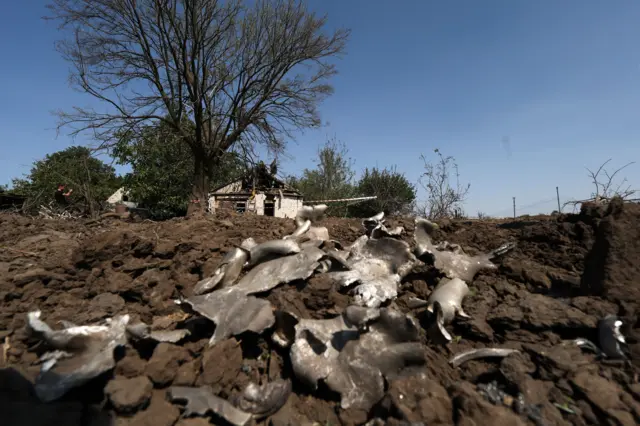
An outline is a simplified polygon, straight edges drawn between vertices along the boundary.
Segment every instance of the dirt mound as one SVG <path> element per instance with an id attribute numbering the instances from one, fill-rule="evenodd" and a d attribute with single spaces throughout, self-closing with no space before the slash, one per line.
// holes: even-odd
<path id="1" fill-rule="evenodd" d="M 42 310 L 42 319 L 56 329 L 61 321 L 87 325 L 124 313 L 159 330 L 174 330 L 188 317 L 172 300 L 190 296 L 196 283 L 213 274 L 223 256 L 249 236 L 260 242 L 281 238 L 296 228 L 292 220 L 230 214 L 225 217 L 170 220 L 166 222 L 123 222 L 116 219 L 79 222 L 28 219 L 13 215 L 0 215 L 0 364 L 0 407 L 4 425 L 209 425 L 207 418 L 190 418 L 166 397 L 169 386 L 209 386 L 215 395 L 234 402 L 250 382 L 261 383 L 291 378 L 294 390 L 283 408 L 259 423 L 278 425 L 345 424 L 488 424 L 514 424 L 575 425 L 598 424 L 632 425 L 640 423 L 640 384 L 635 363 L 640 353 L 637 310 L 640 293 L 640 226 L 640 205 L 616 205 L 606 210 L 586 207 L 580 214 L 530 218 L 516 221 L 456 221 L 441 223 L 434 239 L 459 244 L 468 254 L 487 252 L 507 241 L 517 241 L 517 247 L 492 271 L 484 271 L 475 277 L 463 307 L 471 318 L 458 320 L 451 326 L 453 341 L 447 346 L 436 345 L 421 337 L 427 362 L 420 367 L 412 366 L 388 380 L 384 397 L 368 412 L 340 408 L 340 398 L 322 384 L 315 392 L 294 377 L 288 351 L 278 347 L 266 336 L 247 333 L 207 346 L 215 325 L 206 321 L 191 325 L 191 335 L 182 342 L 129 346 L 117 356 L 116 368 L 50 404 L 39 403 L 31 385 L 40 370 L 38 345 L 25 330 L 27 312 Z M 264 296 L 276 309 L 292 313 L 302 319 L 328 319 L 341 314 L 353 299 L 320 273 L 303 282 L 280 285 Z M 598 342 L 597 321 L 609 314 L 622 315 L 634 362 L 604 362 L 569 341 L 579 337 Z M 427 299 L 439 277 L 432 267 L 419 266 L 404 279 L 395 304 L 425 324 L 426 309 L 408 309 L 412 297 Z M 455 353 L 482 347 L 516 348 L 520 353 L 503 358 L 470 361 L 454 369 L 447 360 Z M 346 246 L 363 234 L 360 220 L 323 219 L 331 237 Z M 389 220 L 391 226 L 405 226 L 407 242 L 413 238 L 414 220 L 410 218 Z"/>
<path id="2" fill-rule="evenodd" d="M 610 301 L 624 305 L 631 315 L 635 313 L 640 305 L 640 245 L 640 208 L 636 205 L 623 206 L 620 202 L 610 204 L 604 212 L 604 216 L 599 222 L 595 242 L 587 259 L 585 272 L 582 278 L 583 290 L 587 293 L 600 296 Z"/>

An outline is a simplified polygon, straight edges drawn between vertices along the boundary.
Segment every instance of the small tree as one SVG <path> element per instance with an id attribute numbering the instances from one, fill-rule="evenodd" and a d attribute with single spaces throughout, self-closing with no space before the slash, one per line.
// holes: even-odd
<path id="1" fill-rule="evenodd" d="M 292 177 L 287 178 L 289 184 L 299 190 L 307 200 L 319 200 L 340 199 L 354 197 L 356 190 L 354 184 L 354 178 L 355 174 L 352 168 L 353 162 L 348 156 L 348 150 L 344 143 L 332 137 L 318 150 L 317 165 L 315 170 L 305 169 L 300 178 Z M 331 203 L 328 214 L 339 216 L 344 216 L 348 215 L 347 202 L 343 203 Z"/>
<path id="2" fill-rule="evenodd" d="M 151 211 L 153 217 L 161 218 L 185 215 L 190 198 L 194 169 L 194 161 L 188 146 L 180 141 L 182 135 L 163 122 L 159 122 L 149 126 L 137 137 L 130 139 L 123 138 L 113 149 L 113 155 L 120 164 L 129 164 L 133 170 L 124 177 L 124 186 L 134 200 Z M 226 152 L 219 166 L 211 170 L 210 182 L 214 186 L 226 183 L 242 173 L 244 165 L 236 154 Z M 194 128 L 192 123 L 185 121 L 184 126 Z"/>
<path id="3" fill-rule="evenodd" d="M 424 155 L 421 155 L 424 165 L 425 170 L 420 179 L 421 186 L 428 192 L 428 196 L 426 205 L 422 207 L 423 214 L 430 219 L 434 220 L 449 217 L 459 217 L 463 216 L 463 204 L 466 199 L 470 188 L 470 184 L 461 185 L 459 179 L 460 176 L 457 164 L 452 156 L 443 156 L 439 149 L 435 149 L 434 151 L 438 158 L 435 163 L 429 162 Z M 452 186 L 450 180 L 455 177 L 455 186 Z"/>
<path id="4" fill-rule="evenodd" d="M 87 214 L 96 215 L 106 203 L 107 198 L 121 186 L 123 180 L 115 174 L 114 168 L 93 157 L 91 152 L 88 148 L 80 146 L 74 146 L 48 155 L 43 159 L 35 162 L 29 174 L 23 179 L 13 179 L 13 191 L 28 198 L 25 207 L 32 214 L 43 204 L 47 204 L 54 201 L 54 193 L 59 184 L 65 184 L 73 190 L 70 200 L 73 207 L 81 209 Z"/>
<path id="5" fill-rule="evenodd" d="M 370 170 L 366 168 L 357 185 L 357 190 L 358 196 L 376 196 L 376 199 L 361 202 L 351 207 L 352 216 L 369 217 L 383 211 L 388 215 L 409 213 L 413 210 L 416 197 L 416 191 L 415 186 L 410 183 L 403 174 L 397 172 L 395 166 L 394 168 L 381 170 L 374 168 Z"/>

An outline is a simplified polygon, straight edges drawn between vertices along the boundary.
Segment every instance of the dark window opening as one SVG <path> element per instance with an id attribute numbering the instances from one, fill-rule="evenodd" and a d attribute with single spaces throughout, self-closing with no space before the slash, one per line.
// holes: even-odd
<path id="1" fill-rule="evenodd" d="M 246 209 L 246 203 L 244 202 L 237 202 L 236 205 L 236 212 L 240 213 L 244 213 Z"/>
<path id="2" fill-rule="evenodd" d="M 274 216 L 275 214 L 275 205 L 274 201 L 265 201 L 264 206 L 264 215 L 267 216 Z"/>

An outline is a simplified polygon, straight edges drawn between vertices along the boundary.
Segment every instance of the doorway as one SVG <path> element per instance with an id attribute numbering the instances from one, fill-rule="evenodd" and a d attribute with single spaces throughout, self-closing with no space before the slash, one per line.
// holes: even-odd
<path id="1" fill-rule="evenodd" d="M 267 216 L 275 216 L 275 202 L 272 198 L 271 200 L 265 200 L 264 205 L 264 215 Z"/>

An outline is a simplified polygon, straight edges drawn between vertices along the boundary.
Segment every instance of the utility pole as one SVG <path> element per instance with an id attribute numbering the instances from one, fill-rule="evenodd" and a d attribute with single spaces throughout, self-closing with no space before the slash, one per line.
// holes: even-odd
<path id="1" fill-rule="evenodd" d="M 515 220 L 516 217 L 516 197 L 512 197 L 513 199 L 513 216 Z"/>
<path id="2" fill-rule="evenodd" d="M 556 187 L 557 199 L 558 209 L 558 213 L 561 213 L 560 199 L 559 194 L 559 189 L 557 185 Z"/>

